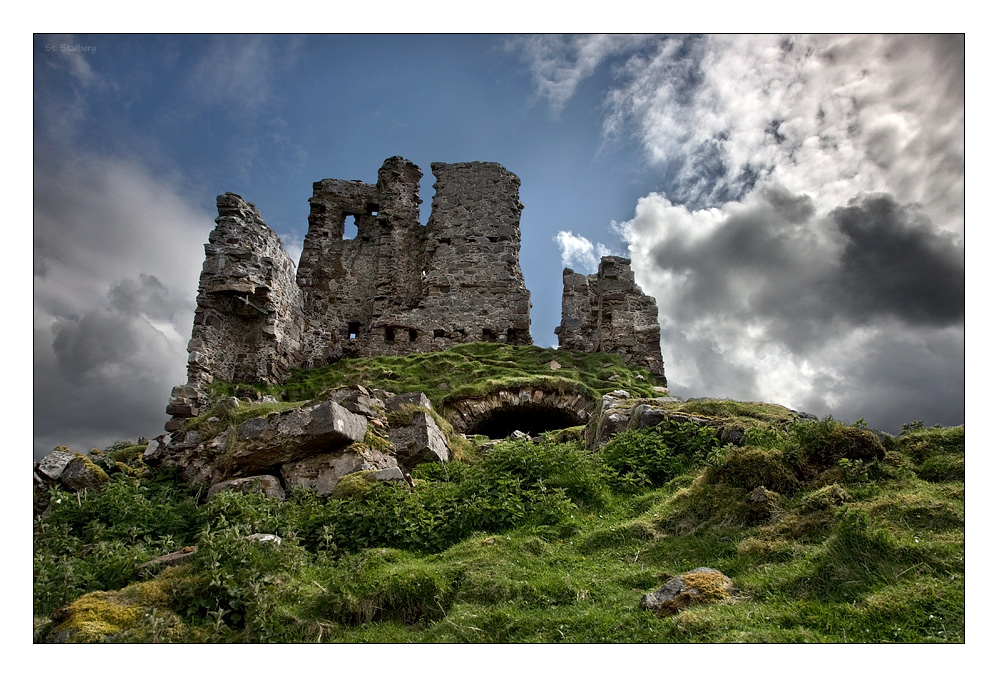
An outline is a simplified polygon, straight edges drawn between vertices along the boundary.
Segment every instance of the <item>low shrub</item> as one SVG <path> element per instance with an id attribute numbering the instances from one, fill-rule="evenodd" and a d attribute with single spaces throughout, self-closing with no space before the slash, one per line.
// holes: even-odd
<path id="1" fill-rule="evenodd" d="M 731 447 L 719 462 L 707 468 L 705 476 L 708 482 L 742 488 L 748 491 L 760 486 L 781 494 L 792 494 L 798 489 L 799 483 L 792 469 L 785 463 L 783 453 L 778 450 L 755 447 Z"/>
<path id="2" fill-rule="evenodd" d="M 664 421 L 653 428 L 633 429 L 615 435 L 601 450 L 602 459 L 615 474 L 615 487 L 635 489 L 660 486 L 691 468 L 706 461 L 710 453 L 718 444 L 711 429 L 688 422 L 680 423 Z"/>

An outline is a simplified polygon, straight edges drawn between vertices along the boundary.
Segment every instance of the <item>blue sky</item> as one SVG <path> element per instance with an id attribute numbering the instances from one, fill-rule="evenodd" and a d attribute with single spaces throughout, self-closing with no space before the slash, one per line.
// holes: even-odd
<path id="1" fill-rule="evenodd" d="M 521 177 L 521 266 L 533 299 L 531 334 L 538 345 L 556 345 L 563 266 L 591 273 L 601 252 L 631 256 L 638 282 L 659 300 L 666 374 L 674 394 L 772 401 L 851 422 L 859 418 L 893 433 L 911 419 L 953 426 L 964 420 L 964 42 L 962 36 L 503 36 L 497 35 L 159 36 L 36 34 L 33 45 L 35 454 L 64 443 L 78 450 L 161 433 L 170 387 L 183 382 L 197 283 L 217 194 L 232 190 L 255 204 L 296 259 L 305 233 L 312 182 L 325 178 L 373 180 L 384 159 L 399 154 L 423 168 L 424 223 L 433 197 L 430 162 L 496 161 Z"/>

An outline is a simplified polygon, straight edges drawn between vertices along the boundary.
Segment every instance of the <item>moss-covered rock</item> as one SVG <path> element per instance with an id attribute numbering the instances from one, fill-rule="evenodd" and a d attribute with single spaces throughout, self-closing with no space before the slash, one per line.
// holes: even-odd
<path id="1" fill-rule="evenodd" d="M 654 611 L 658 616 L 668 616 L 673 615 L 693 605 L 708 604 L 722 601 L 730 596 L 733 590 L 733 583 L 727 576 L 717 570 L 705 567 L 700 567 L 681 575 L 671 578 L 655 592 L 644 595 L 641 602 L 643 608 Z"/>
<path id="2" fill-rule="evenodd" d="M 755 447 L 730 447 L 721 464 L 708 468 L 706 478 L 708 482 L 742 488 L 750 491 L 760 486 L 781 494 L 790 494 L 798 489 L 799 483 L 792 469 L 784 461 L 784 455 L 780 450 Z"/>
<path id="3" fill-rule="evenodd" d="M 345 475 L 339 478 L 331 493 L 331 498 L 361 498 L 365 496 L 377 482 L 371 476 L 376 472 L 372 470 L 366 470 Z"/>
<path id="4" fill-rule="evenodd" d="M 179 618 L 169 609 L 170 595 L 170 578 L 165 578 L 134 584 L 117 591 L 99 591 L 85 595 L 68 605 L 57 610 L 52 619 L 55 625 L 45 636 L 45 641 L 52 643 L 101 643 L 125 639 L 138 642 L 137 637 L 143 637 L 149 642 L 149 635 L 157 626 L 165 631 L 164 640 L 182 641 L 186 630 Z M 156 618 L 157 622 L 150 627 L 142 629 L 149 618 Z"/>
<path id="5" fill-rule="evenodd" d="M 60 482 L 68 489 L 75 492 L 86 490 L 97 490 L 109 481 L 107 473 L 84 454 L 76 454 L 73 460 L 68 463 L 59 478 Z"/>

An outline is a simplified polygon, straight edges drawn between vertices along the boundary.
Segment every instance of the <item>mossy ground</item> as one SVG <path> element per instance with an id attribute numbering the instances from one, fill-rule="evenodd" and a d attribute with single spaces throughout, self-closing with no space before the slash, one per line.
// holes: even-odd
<path id="1" fill-rule="evenodd" d="M 964 529 L 963 428 L 913 430 L 875 449 L 860 429 L 831 421 L 789 424 L 776 409 L 768 422 L 752 404 L 756 422 L 745 448 L 721 447 L 705 438 L 684 443 L 681 427 L 642 430 L 597 453 L 584 449 L 577 430 L 547 433 L 542 443 L 506 442 L 462 462 L 417 467 L 415 488 L 378 484 L 355 496 L 323 497 L 297 490 L 285 502 L 224 491 L 206 502 L 169 476 L 145 478 L 115 472 L 104 491 L 80 497 L 54 490 L 51 513 L 35 521 L 35 638 L 51 640 L 72 617 L 89 628 L 80 641 L 310 642 L 568 642 L 587 643 L 700 642 L 959 643 L 964 641 Z M 640 607 L 641 595 L 696 567 L 716 568 L 732 579 L 736 592 L 718 603 L 694 606 L 663 619 Z M 185 566 L 160 572 L 137 571 L 135 565 L 185 546 L 198 546 Z M 255 532 L 278 534 L 280 546 L 245 538 Z M 136 597 L 150 583 L 165 596 Z M 350 371 L 347 380 L 364 383 L 363 375 Z M 744 415 L 729 401 L 726 415 Z M 490 361 L 504 360 L 505 351 L 495 351 Z M 553 357 L 535 356 L 544 369 Z M 749 498 L 759 482 L 768 490 Z M 563 368 L 573 364 L 558 353 Z"/>

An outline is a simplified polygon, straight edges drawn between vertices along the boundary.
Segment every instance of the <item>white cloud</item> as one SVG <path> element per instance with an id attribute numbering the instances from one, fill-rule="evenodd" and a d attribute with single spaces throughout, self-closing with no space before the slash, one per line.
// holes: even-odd
<path id="1" fill-rule="evenodd" d="M 609 35 L 590 34 L 586 35 L 535 35 L 514 39 L 508 44 L 509 48 L 520 53 L 521 58 L 527 61 L 534 80 L 537 96 L 548 100 L 552 110 L 556 113 L 560 112 L 575 92 L 580 82 L 594 73 L 601 64 L 611 56 L 633 49 L 650 40 L 649 36 L 633 35 Z"/>
<path id="2" fill-rule="evenodd" d="M 599 265 L 600 259 L 604 256 L 615 254 L 609 247 L 599 242 L 595 245 L 587 238 L 581 235 L 577 235 L 570 231 L 559 231 L 554 239 L 558 245 L 561 253 L 561 259 L 563 267 L 571 267 L 578 268 L 580 272 L 590 273 L 595 272 Z"/>
<path id="3" fill-rule="evenodd" d="M 956 233 L 963 233 L 963 38 L 959 36 L 779 36 L 731 35 L 663 40 L 654 52 L 630 57 L 619 86 L 610 91 L 605 133 L 612 135 L 634 132 L 651 163 L 670 167 L 676 175 L 670 199 L 716 206 L 741 197 L 759 178 L 778 182 L 794 193 L 808 193 L 821 211 L 830 209 L 865 191 L 888 191 L 902 202 L 921 203 L 933 222 Z"/>

